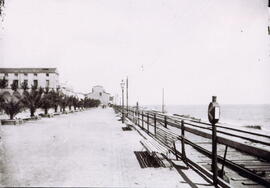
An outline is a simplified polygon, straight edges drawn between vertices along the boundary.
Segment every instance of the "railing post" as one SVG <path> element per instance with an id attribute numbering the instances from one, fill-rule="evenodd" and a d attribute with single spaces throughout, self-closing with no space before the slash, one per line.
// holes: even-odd
<path id="1" fill-rule="evenodd" d="M 182 158 L 183 162 L 187 164 L 186 156 L 185 147 L 185 129 L 184 120 L 182 120 L 181 123 L 181 144 L 182 154 Z"/>
<path id="2" fill-rule="evenodd" d="M 144 114 L 142 110 L 142 129 L 144 129 Z"/>
<path id="3" fill-rule="evenodd" d="M 154 134 L 156 137 L 156 114 L 154 114 Z"/>
<path id="4" fill-rule="evenodd" d="M 140 127 L 140 112 L 138 110 L 137 118 L 138 122 L 138 126 Z"/>
<path id="5" fill-rule="evenodd" d="M 149 113 L 147 113 L 147 131 L 149 134 Z"/>
<path id="6" fill-rule="evenodd" d="M 218 183 L 217 175 L 218 175 L 217 159 L 217 140 L 216 131 L 216 127 L 214 123 L 212 123 L 212 163 L 213 179 L 213 183 L 216 187 Z"/>
<path id="7" fill-rule="evenodd" d="M 128 104 L 127 106 L 127 119 L 129 115 L 129 113 Z"/>
<path id="8" fill-rule="evenodd" d="M 225 165 L 227 152 L 228 146 L 226 145 L 223 159 L 222 168 L 220 172 L 219 177 L 223 178 L 224 174 L 224 167 Z"/>
<path id="9" fill-rule="evenodd" d="M 122 107 L 122 123 L 124 123 L 124 109 Z"/>
<path id="10" fill-rule="evenodd" d="M 175 143 L 173 140 L 173 144 L 175 155 L 177 161 L 178 159 L 178 157 Z"/>
<path id="11" fill-rule="evenodd" d="M 166 129 L 167 127 L 167 116 L 165 114 L 164 119 L 164 125 Z"/>
<path id="12" fill-rule="evenodd" d="M 122 122 L 123 124 L 125 120 L 123 119 L 125 119 L 124 114 L 125 116 L 124 111 L 124 90 L 122 86 Z"/>
<path id="13" fill-rule="evenodd" d="M 134 108 L 132 112 L 133 116 L 133 124 L 135 121 L 135 113 Z"/>

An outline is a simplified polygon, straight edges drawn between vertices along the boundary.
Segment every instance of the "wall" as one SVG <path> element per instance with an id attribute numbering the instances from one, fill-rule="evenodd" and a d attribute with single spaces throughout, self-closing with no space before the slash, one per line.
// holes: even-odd
<path id="1" fill-rule="evenodd" d="M 101 104 L 108 105 L 110 102 L 110 94 L 105 92 L 104 88 L 101 86 L 95 86 L 92 88 L 92 92 L 87 94 L 86 96 L 89 98 L 93 99 L 97 99 L 100 100 Z"/>

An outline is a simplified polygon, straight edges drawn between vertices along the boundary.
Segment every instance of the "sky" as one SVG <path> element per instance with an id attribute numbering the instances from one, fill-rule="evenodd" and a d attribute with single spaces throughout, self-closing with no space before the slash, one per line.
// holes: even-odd
<path id="1" fill-rule="evenodd" d="M 216 95 L 219 103 L 224 104 L 270 104 L 270 37 L 267 33 L 269 15 L 267 6 L 268 0 L 116 0 L 112 1 L 108 0 L 6 0 L 0 34 L 0 67 L 57 67 L 60 75 L 60 81 L 73 87 L 75 91 L 87 93 L 91 91 L 92 86 L 101 85 L 113 96 L 117 96 L 119 102 L 121 91 L 120 82 L 128 76 L 129 80 L 129 104 L 139 103 L 144 105 L 153 104 L 160 104 L 162 100 L 162 87 L 165 92 L 165 104 L 208 104 L 211 100 L 212 95 Z"/>

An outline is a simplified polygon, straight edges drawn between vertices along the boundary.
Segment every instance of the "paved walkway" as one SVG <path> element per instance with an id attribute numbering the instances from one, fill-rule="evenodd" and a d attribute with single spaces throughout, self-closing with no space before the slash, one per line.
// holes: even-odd
<path id="1" fill-rule="evenodd" d="M 90 186 L 115 187 L 190 187 L 190 184 L 186 183 L 185 178 L 181 177 L 175 169 L 165 168 L 141 168 L 134 154 L 134 151 L 140 151 L 143 149 L 139 141 L 142 137 L 135 131 L 121 131 L 122 124 L 118 121 L 112 109 L 92 109 L 87 111 L 64 115 L 59 116 L 49 119 L 44 118 L 38 121 L 28 122 L 20 126 L 2 126 L 1 128 L 0 157 L 0 173 L 1 177 L 0 182 L 0 186 Z"/>

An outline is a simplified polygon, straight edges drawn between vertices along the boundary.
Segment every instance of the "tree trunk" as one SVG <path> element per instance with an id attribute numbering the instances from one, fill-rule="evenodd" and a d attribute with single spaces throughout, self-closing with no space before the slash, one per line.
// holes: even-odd
<path id="1" fill-rule="evenodd" d="M 69 106 L 69 111 L 71 111 L 71 106 Z"/>
<path id="2" fill-rule="evenodd" d="M 54 107 L 55 112 L 57 112 L 58 107 L 57 106 L 56 104 Z"/>
<path id="3" fill-rule="evenodd" d="M 34 117 L 35 109 L 31 108 L 30 111 L 31 117 Z"/>
<path id="4" fill-rule="evenodd" d="M 48 113 L 48 109 L 46 107 L 44 110 L 45 115 L 49 114 Z"/>
<path id="5" fill-rule="evenodd" d="M 10 114 L 10 120 L 13 120 L 14 116 L 14 114 Z"/>

